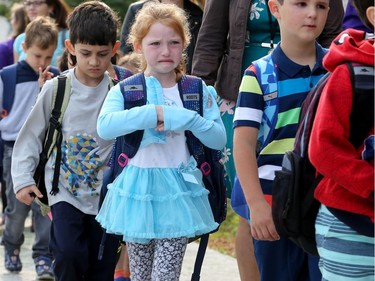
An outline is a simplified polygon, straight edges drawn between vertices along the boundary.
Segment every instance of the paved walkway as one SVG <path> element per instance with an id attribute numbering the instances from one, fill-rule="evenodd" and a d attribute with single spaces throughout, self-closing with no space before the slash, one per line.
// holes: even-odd
<path id="1" fill-rule="evenodd" d="M 231 257 L 210 249 L 207 250 L 202 268 L 201 277 L 200 281 L 240 281 L 236 260 Z M 3 247 L 0 247 L 0 281 L 32 281 L 36 280 L 36 276 L 33 262 L 31 258 L 31 249 L 34 236 L 29 227 L 29 221 L 25 222 L 28 226 L 25 230 L 25 242 L 21 250 L 21 258 L 23 265 L 22 271 L 18 274 L 12 274 L 5 270 L 4 265 L 4 252 Z M 198 244 L 193 242 L 189 244 L 187 250 L 184 261 L 180 281 L 190 281 L 193 270 L 196 255 L 198 247 Z"/>

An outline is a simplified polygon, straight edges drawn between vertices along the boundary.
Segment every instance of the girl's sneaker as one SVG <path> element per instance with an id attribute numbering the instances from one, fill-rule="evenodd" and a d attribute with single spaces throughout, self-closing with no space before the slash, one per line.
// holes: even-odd
<path id="1" fill-rule="evenodd" d="M 5 267 L 8 271 L 13 272 L 20 272 L 22 269 L 22 265 L 19 254 L 19 250 L 17 249 L 16 249 L 13 251 L 5 249 Z"/>

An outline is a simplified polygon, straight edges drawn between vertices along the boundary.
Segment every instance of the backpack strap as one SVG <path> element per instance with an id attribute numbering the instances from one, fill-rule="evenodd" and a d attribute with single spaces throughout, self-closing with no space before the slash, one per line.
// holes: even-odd
<path id="1" fill-rule="evenodd" d="M 56 145 L 57 151 L 52 186 L 51 195 L 55 195 L 58 191 L 58 183 L 60 171 L 61 159 L 62 130 L 61 125 L 64 114 L 65 111 L 69 102 L 71 86 L 70 88 L 70 74 L 68 73 L 65 75 L 60 75 L 55 79 L 53 95 L 52 101 L 53 107 L 50 118 L 48 127 L 46 133 L 43 148 L 40 157 L 39 163 L 35 173 L 34 177 L 36 177 L 44 172 L 45 166 L 54 148 Z M 47 192 L 45 189 L 40 191 L 46 196 Z"/>
<path id="2" fill-rule="evenodd" d="M 269 139 L 272 135 L 277 121 L 278 113 L 278 104 L 279 102 L 277 89 L 278 79 L 276 74 L 273 60 L 271 54 L 270 54 L 257 60 L 252 63 L 255 69 L 256 78 L 262 91 L 264 102 L 267 107 L 267 111 L 263 111 L 263 115 L 264 125 L 259 128 L 257 147 L 257 154 L 261 151 L 264 143 L 268 143 Z"/>
<path id="3" fill-rule="evenodd" d="M 6 117 L 9 113 L 12 107 L 14 101 L 16 84 L 17 80 L 17 65 L 19 64 L 14 64 L 9 66 L 4 67 L 0 73 L 1 79 L 3 80 L 3 84 L 5 84 L 8 86 L 4 87 L 3 88 L 3 102 L 2 107 L 3 107 L 1 115 L 2 118 Z"/>
<path id="4" fill-rule="evenodd" d="M 115 177 L 120 174 L 123 168 L 127 165 L 128 159 L 132 158 L 137 152 L 140 146 L 141 141 L 143 137 L 144 130 L 138 130 L 134 132 L 123 136 L 121 136 L 116 138 L 112 152 L 112 154 L 109 165 L 114 169 L 114 173 Z M 147 96 L 145 80 L 143 73 L 139 73 L 125 79 L 120 82 L 119 86 L 124 99 L 124 109 L 130 109 L 134 107 L 145 105 L 147 101 Z M 114 164 L 117 160 L 118 165 Z"/>
<path id="5" fill-rule="evenodd" d="M 374 126 L 374 66 L 357 64 L 348 62 L 347 65 L 351 76 L 353 96 L 352 111 L 350 117 L 350 124 L 355 124 L 355 126 L 350 125 L 350 134 L 349 141 L 357 148 L 361 145 L 373 126 Z"/>

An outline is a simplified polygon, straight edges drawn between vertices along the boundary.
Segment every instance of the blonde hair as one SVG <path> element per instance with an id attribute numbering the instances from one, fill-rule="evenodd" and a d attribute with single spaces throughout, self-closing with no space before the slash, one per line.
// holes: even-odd
<path id="1" fill-rule="evenodd" d="M 133 73 L 135 73 L 139 72 L 140 68 L 140 59 L 141 61 L 140 55 L 134 52 L 131 52 L 119 58 L 117 65 L 118 65 L 125 68 L 129 70 Z"/>
<path id="2" fill-rule="evenodd" d="M 183 9 L 178 8 L 175 4 L 159 4 L 153 3 L 151 4 L 145 4 L 141 10 L 137 13 L 134 24 L 132 25 L 128 39 L 128 43 L 141 45 L 143 39 L 148 33 L 152 25 L 156 23 L 160 23 L 173 29 L 177 33 L 179 34 L 182 39 L 184 49 L 184 53 L 190 42 L 191 35 L 190 35 L 188 19 L 186 14 Z M 179 66 L 176 67 L 175 71 L 177 75 L 177 81 L 186 70 L 186 55 L 184 54 Z M 147 65 L 143 57 L 141 60 L 141 70 L 145 70 Z"/>
<path id="3" fill-rule="evenodd" d="M 27 48 L 30 48 L 33 44 L 44 50 L 49 48 L 52 44 L 57 45 L 58 33 L 58 29 L 56 24 L 54 20 L 48 17 L 43 16 L 39 16 L 28 24 L 26 28 L 25 35 L 25 43 Z"/>

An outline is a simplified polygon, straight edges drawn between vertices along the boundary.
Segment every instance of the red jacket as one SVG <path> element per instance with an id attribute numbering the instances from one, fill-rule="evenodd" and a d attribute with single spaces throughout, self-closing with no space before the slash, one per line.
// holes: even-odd
<path id="1" fill-rule="evenodd" d="M 364 40 L 365 32 L 351 29 L 342 33 L 335 39 L 323 61 L 324 65 L 332 74 L 322 93 L 312 131 L 309 149 L 309 156 L 312 163 L 315 167 L 324 177 L 315 191 L 315 197 L 326 206 L 367 216 L 374 222 L 374 127 L 367 138 L 373 140 L 362 145 L 357 149 L 348 141 L 350 130 L 350 124 L 349 119 L 352 106 L 352 88 L 349 71 L 344 63 L 348 61 L 374 66 L 374 39 Z M 371 151 L 371 159 L 362 160 L 362 153 L 365 150 Z"/>

